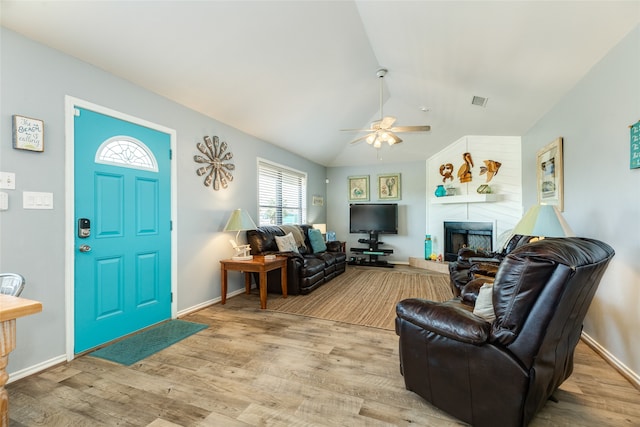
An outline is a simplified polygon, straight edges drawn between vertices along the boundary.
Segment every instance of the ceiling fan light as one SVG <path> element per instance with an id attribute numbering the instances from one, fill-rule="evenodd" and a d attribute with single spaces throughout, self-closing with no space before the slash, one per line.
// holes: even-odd
<path id="1" fill-rule="evenodd" d="M 383 95 L 384 91 L 383 78 L 387 73 L 387 69 L 379 69 L 377 75 L 380 81 L 380 89 L 379 93 L 380 97 L 380 119 L 372 122 L 369 129 L 343 129 L 346 130 L 355 130 L 359 132 L 368 132 L 368 134 L 351 141 L 352 144 L 364 140 L 378 150 L 385 141 L 390 146 L 403 142 L 402 138 L 395 134 L 397 132 L 424 132 L 430 130 L 430 126 L 406 126 L 394 127 L 396 118 L 392 116 L 384 116 L 383 109 Z M 426 106 L 421 109 L 427 112 Z"/>

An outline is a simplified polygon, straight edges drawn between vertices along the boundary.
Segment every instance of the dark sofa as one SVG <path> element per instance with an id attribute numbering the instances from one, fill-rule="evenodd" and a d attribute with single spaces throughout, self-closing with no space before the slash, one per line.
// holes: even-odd
<path id="1" fill-rule="evenodd" d="M 314 252 L 309 236 L 310 225 L 288 225 L 284 226 L 261 226 L 254 230 L 247 230 L 246 234 L 248 243 L 251 247 L 251 255 L 263 255 L 274 254 L 288 257 L 287 268 L 287 291 L 289 295 L 307 294 L 345 271 L 346 267 L 346 254 L 342 252 L 340 242 L 326 242 L 327 250 L 320 252 Z M 293 231 L 294 235 L 298 231 L 304 240 L 298 242 L 298 252 L 292 251 L 283 252 L 279 251 L 276 240 L 276 235 L 281 237 Z M 267 292 L 272 293 L 281 293 L 280 270 L 275 270 L 267 273 Z"/>

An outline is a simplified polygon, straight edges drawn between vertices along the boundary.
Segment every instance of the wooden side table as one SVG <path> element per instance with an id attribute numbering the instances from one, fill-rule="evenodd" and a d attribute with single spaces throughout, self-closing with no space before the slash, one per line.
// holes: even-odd
<path id="1" fill-rule="evenodd" d="M 281 269 L 281 285 L 283 298 L 287 297 L 287 257 L 277 257 L 272 260 L 266 260 L 261 256 L 254 256 L 252 260 L 241 261 L 230 259 L 221 260 L 221 304 L 226 304 L 227 284 L 227 271 L 239 271 L 245 273 L 245 290 L 246 294 L 250 294 L 251 277 L 251 273 L 255 272 L 259 273 L 259 285 L 260 305 L 261 309 L 266 309 L 267 299 L 267 272 L 279 268 Z"/>
<path id="2" fill-rule="evenodd" d="M 346 253 L 346 241 L 341 241 L 336 240 L 332 241 L 327 241 L 326 244 L 330 251 L 335 251 L 339 249 L 341 252 Z"/>
<path id="3" fill-rule="evenodd" d="M 9 353 L 15 348 L 16 342 L 16 318 L 37 313 L 43 310 L 40 302 L 22 298 L 0 294 L 0 426 L 4 427 L 9 425 L 8 406 L 8 395 L 4 386 L 8 380 L 8 376 L 5 370 L 8 362 Z"/>

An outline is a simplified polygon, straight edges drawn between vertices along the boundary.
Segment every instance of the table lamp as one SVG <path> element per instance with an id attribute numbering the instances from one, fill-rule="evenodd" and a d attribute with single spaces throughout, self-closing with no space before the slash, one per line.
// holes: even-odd
<path id="1" fill-rule="evenodd" d="M 531 207 L 512 231 L 514 235 L 537 236 L 541 238 L 548 237 L 565 237 L 576 236 L 555 205 L 535 205 Z"/>
<path id="2" fill-rule="evenodd" d="M 229 240 L 236 253 L 237 254 L 231 258 L 236 261 L 251 260 L 253 257 L 249 254 L 250 248 L 250 244 L 238 245 L 238 239 L 240 231 L 252 229 L 256 229 L 256 226 L 249 214 L 241 209 L 235 209 L 232 213 L 223 231 L 237 231 L 235 240 Z"/>

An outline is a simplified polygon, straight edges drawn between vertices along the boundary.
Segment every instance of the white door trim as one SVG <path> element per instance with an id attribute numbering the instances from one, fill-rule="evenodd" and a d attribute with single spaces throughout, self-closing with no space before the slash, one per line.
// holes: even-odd
<path id="1" fill-rule="evenodd" d="M 75 227 L 74 152 L 74 129 L 75 105 L 84 108 L 106 115 L 153 129 L 170 135 L 170 148 L 172 152 L 171 171 L 171 218 L 172 222 L 171 241 L 171 290 L 173 297 L 171 305 L 171 318 L 177 317 L 177 210 L 177 134 L 175 130 L 80 99 L 67 95 L 65 99 L 65 301 L 66 357 L 68 362 L 74 358 L 74 287 Z"/>

